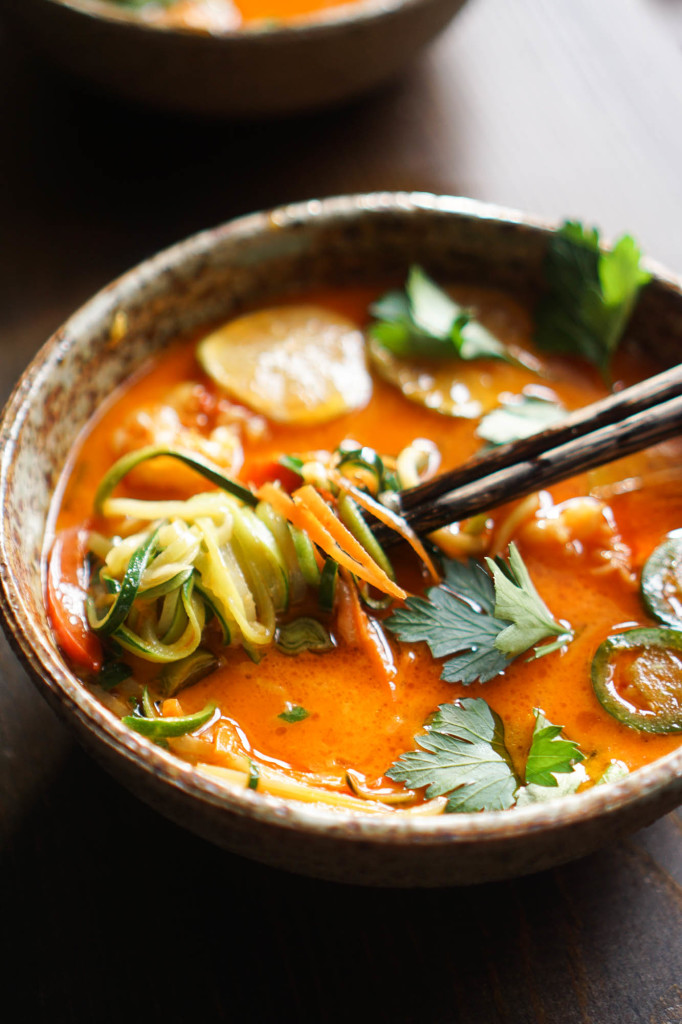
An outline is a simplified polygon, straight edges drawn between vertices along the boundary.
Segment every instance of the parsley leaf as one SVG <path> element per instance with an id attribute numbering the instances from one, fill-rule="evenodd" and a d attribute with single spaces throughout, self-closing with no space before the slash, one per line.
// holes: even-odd
<path id="1" fill-rule="evenodd" d="M 550 427 L 564 417 L 565 411 L 561 405 L 549 399 L 526 395 L 517 395 L 482 417 L 476 432 L 481 439 L 493 445 L 500 445 L 529 437 Z"/>
<path id="2" fill-rule="evenodd" d="M 388 777 L 413 789 L 426 788 L 427 799 L 448 794 L 446 813 L 506 809 L 514 805 L 521 807 L 574 793 L 589 777 L 581 762 L 585 758 L 575 743 L 562 737 L 562 727 L 551 724 L 539 709 L 534 709 L 536 721 L 525 771 L 525 784 L 520 785 L 504 739 L 504 727 L 502 721 L 483 699 L 464 698 L 441 706 L 426 726 L 426 734 L 415 737 L 418 749 L 404 753 L 386 772 Z"/>
<path id="3" fill-rule="evenodd" d="M 576 763 L 584 760 L 584 756 L 574 742 L 561 737 L 562 727 L 551 724 L 540 710 L 536 708 L 534 712 L 536 720 L 526 766 L 525 774 L 527 783 L 557 788 L 558 783 L 554 773 L 564 774 L 573 772 Z"/>
<path id="4" fill-rule="evenodd" d="M 446 812 L 460 812 L 507 809 L 512 805 L 518 781 L 504 741 L 504 729 L 501 719 L 482 699 L 465 698 L 460 701 L 441 705 L 426 729 L 426 734 L 415 738 L 421 749 L 404 753 L 385 773 L 395 781 L 403 782 L 410 788 L 428 787 L 425 794 L 428 799 L 448 793 Z"/>
<path id="5" fill-rule="evenodd" d="M 471 316 L 470 312 L 455 302 L 419 267 L 413 266 L 409 272 L 404 292 L 391 291 L 370 305 L 370 313 L 377 321 L 370 326 L 371 336 L 395 355 L 401 357 L 458 358 L 465 360 L 481 358 L 494 358 L 515 362 L 503 343 Z"/>
<path id="6" fill-rule="evenodd" d="M 599 368 L 603 376 L 607 378 L 611 358 L 618 346 L 636 302 L 640 288 L 650 280 L 650 274 L 640 268 L 641 253 L 631 236 L 623 236 L 609 253 L 599 249 L 599 234 L 595 229 L 589 230 L 576 222 L 566 222 L 550 241 L 545 261 L 545 277 L 549 292 L 538 305 L 535 320 L 535 340 L 539 347 L 556 352 L 581 355 Z"/>
<path id="7" fill-rule="evenodd" d="M 426 641 L 434 657 L 454 656 L 444 664 L 442 678 L 449 682 L 473 683 L 477 678 L 483 683 L 504 671 L 510 660 L 496 648 L 495 641 L 507 624 L 493 616 L 494 592 L 492 581 L 481 565 L 473 561 L 463 564 L 448 560 L 445 564 L 446 577 L 445 584 L 428 589 L 426 598 L 408 597 L 405 608 L 396 610 L 385 622 L 386 627 L 407 642 Z"/>
<path id="8" fill-rule="evenodd" d="M 493 572 L 493 580 L 481 564 L 474 561 L 464 563 L 444 558 L 444 583 L 428 590 L 425 597 L 409 597 L 404 608 L 396 610 L 385 622 L 386 627 L 405 642 L 426 642 L 434 658 L 448 657 L 440 677 L 448 682 L 460 682 L 467 686 L 477 680 L 483 683 L 504 671 L 513 659 L 546 638 L 558 637 L 557 641 L 542 646 L 533 656 L 540 657 L 563 646 L 572 638 L 571 630 L 554 620 L 536 590 L 517 548 L 511 544 L 509 565 L 501 558 L 487 561 Z"/>
<path id="9" fill-rule="evenodd" d="M 496 559 L 485 558 L 494 578 L 496 601 L 494 611 L 496 617 L 512 623 L 500 632 L 495 641 L 495 647 L 509 657 L 513 658 L 534 647 L 541 641 L 553 636 L 558 637 L 557 641 L 534 651 L 534 657 L 540 657 L 559 648 L 572 639 L 573 634 L 568 628 L 555 620 L 542 600 L 535 587 L 516 545 L 512 543 L 509 549 L 509 562 L 505 563 L 501 556 Z"/>
<path id="10" fill-rule="evenodd" d="M 310 714 L 310 712 L 300 705 L 294 705 L 287 703 L 287 709 L 278 715 L 279 718 L 288 723 L 297 723 L 306 719 Z"/>

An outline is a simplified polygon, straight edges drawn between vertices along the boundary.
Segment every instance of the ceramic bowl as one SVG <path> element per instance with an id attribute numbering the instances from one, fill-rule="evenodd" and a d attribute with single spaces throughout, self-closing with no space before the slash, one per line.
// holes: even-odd
<path id="1" fill-rule="evenodd" d="M 682 748 L 612 784 L 549 803 L 507 812 L 449 815 L 436 818 L 366 817 L 288 802 L 249 790 L 233 790 L 210 780 L 124 726 L 83 687 L 62 660 L 46 618 L 43 594 L 43 546 L 50 501 L 72 444 L 104 397 L 168 340 L 300 289 L 397 277 L 413 262 L 421 262 L 443 279 L 483 283 L 532 292 L 539 288 L 542 259 L 552 227 L 515 213 L 463 199 L 396 193 L 337 198 L 290 206 L 244 218 L 193 237 L 138 266 L 90 300 L 42 348 L 17 385 L 0 422 L 0 499 L 4 513 L 0 525 L 0 604 L 8 637 L 43 694 L 94 756 L 127 786 L 167 816 L 231 851 L 293 871 L 348 882 L 381 885 L 438 885 L 472 883 L 531 872 L 578 856 L 650 822 L 682 801 Z M 658 350 L 663 361 L 678 360 L 682 345 L 682 291 L 680 282 L 653 265 L 654 279 L 643 294 L 630 333 Z M 113 343 L 111 328 L 118 311 L 124 311 L 130 328 L 123 342 Z"/>
<path id="2" fill-rule="evenodd" d="M 102 0 L 4 0 L 4 12 L 18 21 L 29 33 L 36 46 L 62 68 L 114 94 L 163 109 L 206 115 L 246 117 L 289 114 L 333 105 L 371 90 L 403 69 L 410 59 L 449 22 L 465 0 L 361 0 L 333 9 L 319 18 L 232 31 L 217 35 L 188 30 L 161 27 L 145 23 L 136 12 Z"/>

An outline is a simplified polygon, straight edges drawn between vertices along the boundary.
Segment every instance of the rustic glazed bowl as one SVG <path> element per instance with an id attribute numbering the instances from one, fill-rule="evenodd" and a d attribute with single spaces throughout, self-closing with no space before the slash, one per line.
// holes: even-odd
<path id="1" fill-rule="evenodd" d="M 198 114 L 243 117 L 289 114 L 330 106 L 367 92 L 401 71 L 413 56 L 447 24 L 465 0 L 358 0 L 314 18 L 214 34 L 146 24 L 138 12 L 101 0 L 4 0 L 4 10 L 28 31 L 35 45 L 60 67 L 116 95 L 164 109 Z"/>
<path id="2" fill-rule="evenodd" d="M 432 886 L 478 882 L 531 872 L 578 856 L 652 821 L 682 801 L 682 748 L 612 784 L 544 804 L 506 812 L 450 815 L 434 818 L 368 816 L 308 806 L 216 783 L 124 726 L 95 699 L 66 666 L 56 646 L 45 614 L 43 557 L 50 502 L 73 442 L 102 400 L 136 368 L 175 337 L 301 289 L 396 277 L 417 261 L 444 279 L 482 283 L 533 293 L 539 289 L 542 259 L 552 228 L 515 213 L 463 199 L 399 193 L 349 197 L 310 202 L 250 216 L 196 236 L 148 260 L 95 296 L 45 344 L 19 382 L 1 418 L 0 497 L 4 514 L 0 523 L 0 604 L 8 637 L 42 693 L 94 756 L 127 786 L 167 816 L 231 851 L 289 870 L 335 880 L 376 885 Z M 655 278 L 642 295 L 630 335 L 659 350 L 663 362 L 678 359 L 682 344 L 682 290 L 679 282 L 650 264 Z M 117 344 L 111 326 L 120 310 L 128 317 L 129 333 Z"/>

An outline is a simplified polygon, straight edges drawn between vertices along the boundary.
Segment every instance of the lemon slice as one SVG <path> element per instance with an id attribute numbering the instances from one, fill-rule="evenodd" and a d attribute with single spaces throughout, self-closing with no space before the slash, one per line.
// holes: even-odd
<path id="1" fill-rule="evenodd" d="M 314 424 L 324 422 L 366 405 L 371 395 L 372 381 L 367 368 L 363 335 L 352 321 L 328 309 L 312 305 L 293 305 L 272 308 L 243 316 L 224 325 L 201 341 L 197 351 L 199 362 L 207 374 L 234 399 L 263 414 L 275 422 L 293 424 Z"/>

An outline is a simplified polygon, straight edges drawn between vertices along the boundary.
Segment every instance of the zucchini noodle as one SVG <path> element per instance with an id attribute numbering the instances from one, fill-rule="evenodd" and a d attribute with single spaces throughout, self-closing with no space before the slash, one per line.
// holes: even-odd
<path id="1" fill-rule="evenodd" d="M 302 480 L 316 480 L 290 495 L 269 483 L 258 494 L 231 480 L 206 460 L 166 448 L 146 448 L 126 455 L 109 470 L 97 489 L 95 510 L 119 528 L 119 534 L 107 537 L 97 530 L 89 534 L 91 577 L 87 607 L 89 625 L 104 644 L 106 655 L 100 679 L 117 678 L 117 695 L 107 696 L 112 708 L 127 700 L 134 713 L 122 716 L 132 728 L 194 762 L 200 770 L 231 783 L 277 795 L 375 813 L 394 813 L 390 791 L 366 792 L 345 780 L 304 774 L 299 778 L 260 764 L 254 766 L 244 752 L 221 750 L 219 765 L 207 763 L 207 740 L 192 733 L 209 715 L 183 715 L 174 695 L 223 664 L 231 649 L 240 647 L 256 662 L 270 645 L 287 646 L 289 633 L 295 640 L 286 653 L 331 650 L 336 644 L 320 621 L 291 617 L 298 606 L 315 599 L 320 616 L 335 611 L 339 564 L 352 566 L 343 578 L 369 606 L 386 607 L 404 592 L 396 585 L 394 569 L 363 516 L 363 509 L 402 532 L 402 520 L 378 503 L 376 495 L 399 485 L 395 461 L 351 443 L 336 453 L 316 452 L 313 461 L 300 461 Z M 198 493 L 185 500 L 146 500 L 112 494 L 128 472 L 147 459 L 175 456 L 219 489 Z M 129 666 L 137 660 L 158 667 L 157 675 L 140 691 Z M 416 797 L 408 791 L 399 795 L 400 805 L 414 803 Z M 431 801 L 420 813 L 439 813 L 440 803 Z M 371 599 L 367 582 L 382 595 Z"/>

